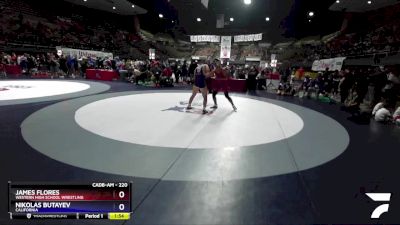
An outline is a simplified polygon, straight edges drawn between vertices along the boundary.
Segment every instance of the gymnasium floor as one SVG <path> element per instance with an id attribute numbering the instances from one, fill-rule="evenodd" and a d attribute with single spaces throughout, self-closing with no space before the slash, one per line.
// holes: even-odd
<path id="1" fill-rule="evenodd" d="M 124 222 L 98 221 L 34 221 L 35 224 L 254 224 L 279 223 L 399 223 L 400 207 L 397 195 L 400 191 L 398 167 L 400 139 L 400 128 L 376 123 L 358 124 L 348 119 L 349 115 L 340 110 L 340 106 L 294 97 L 281 97 L 262 91 L 250 94 L 233 94 L 232 98 L 239 110 L 235 112 L 222 94 L 218 96 L 219 109 L 210 111 L 206 116 L 201 114 L 201 95 L 197 96 L 193 105 L 195 110 L 185 111 L 191 88 L 154 89 L 117 82 L 94 82 L 75 80 L 8 80 L 0 82 L 0 143 L 3 155 L 0 159 L 0 200 L 5 203 L 0 205 L 0 224 L 29 224 L 29 221 L 10 220 L 7 211 L 7 181 L 46 182 L 133 181 L 133 204 L 134 212 L 131 220 Z M 379 219 L 370 219 L 371 212 L 382 203 L 373 202 L 366 196 L 366 192 L 392 192 L 389 211 Z M 212 106 L 211 94 L 208 106 Z"/>

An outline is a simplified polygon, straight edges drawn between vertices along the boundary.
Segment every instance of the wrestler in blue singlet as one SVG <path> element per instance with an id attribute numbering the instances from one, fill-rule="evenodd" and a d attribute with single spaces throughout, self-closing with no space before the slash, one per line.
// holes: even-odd
<path id="1" fill-rule="evenodd" d="M 195 81 L 194 85 L 199 88 L 205 88 L 206 86 L 206 78 L 203 72 L 203 65 L 200 65 L 196 68 L 195 73 Z"/>
<path id="2" fill-rule="evenodd" d="M 207 64 L 202 64 L 204 65 L 199 65 L 194 72 L 195 73 L 194 84 L 191 97 L 190 98 L 188 105 L 186 109 L 189 110 L 193 109 L 191 105 L 194 99 L 198 92 L 201 92 L 203 96 L 203 114 L 207 114 L 208 112 L 206 109 L 207 103 L 207 99 L 208 91 L 206 81 L 206 77 L 208 77 L 210 73 L 208 70 L 208 68 Z M 204 73 L 203 69 L 207 69 Z"/>

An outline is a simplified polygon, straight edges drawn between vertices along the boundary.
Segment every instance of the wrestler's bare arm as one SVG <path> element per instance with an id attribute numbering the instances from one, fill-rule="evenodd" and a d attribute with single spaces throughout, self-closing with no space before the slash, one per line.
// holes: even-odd
<path id="1" fill-rule="evenodd" d="M 206 64 L 203 68 L 203 73 L 206 77 L 210 77 L 214 76 L 214 74 L 215 70 L 211 71 L 210 70 L 209 66 L 207 65 Z"/>

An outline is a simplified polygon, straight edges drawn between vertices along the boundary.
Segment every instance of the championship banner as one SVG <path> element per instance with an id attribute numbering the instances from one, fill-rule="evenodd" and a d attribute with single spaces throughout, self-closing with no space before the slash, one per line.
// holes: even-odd
<path id="1" fill-rule="evenodd" d="M 150 60 L 154 60 L 155 58 L 155 49 L 149 49 L 149 58 Z"/>
<path id="2" fill-rule="evenodd" d="M 261 58 L 259 57 L 246 57 L 245 61 L 248 62 L 260 62 L 261 60 Z"/>
<path id="3" fill-rule="evenodd" d="M 191 42 L 212 42 L 216 43 L 220 42 L 220 36 L 214 35 L 191 35 L 190 38 Z"/>
<path id="4" fill-rule="evenodd" d="M 261 41 L 262 39 L 262 33 L 258 34 L 242 35 L 240 35 L 234 36 L 234 42 L 246 42 Z"/>
<path id="5" fill-rule="evenodd" d="M 106 58 L 113 59 L 113 55 L 112 53 L 97 51 L 86 50 L 78 49 L 64 48 L 60 46 L 57 46 L 56 49 L 58 53 L 63 53 L 61 54 L 66 55 L 77 56 L 78 58 L 85 57 L 93 57 Z"/>
<path id="6" fill-rule="evenodd" d="M 231 56 L 231 45 L 232 37 L 230 36 L 222 36 L 221 39 L 221 50 L 220 59 L 225 58 L 229 59 Z"/>
<path id="7" fill-rule="evenodd" d="M 261 41 L 262 39 L 262 33 L 258 34 L 255 34 L 254 37 L 254 41 Z"/>
<path id="8" fill-rule="evenodd" d="M 278 62 L 276 56 L 276 54 L 271 54 L 271 65 L 270 63 L 271 67 L 275 68 L 276 66 L 277 68 L 277 64 Z"/>
<path id="9" fill-rule="evenodd" d="M 318 60 L 314 61 L 312 68 L 313 71 L 325 71 L 327 67 L 328 69 L 329 67 L 329 71 L 341 70 L 343 65 L 343 63 L 346 58 L 347 57 L 339 57 L 335 58 Z"/>

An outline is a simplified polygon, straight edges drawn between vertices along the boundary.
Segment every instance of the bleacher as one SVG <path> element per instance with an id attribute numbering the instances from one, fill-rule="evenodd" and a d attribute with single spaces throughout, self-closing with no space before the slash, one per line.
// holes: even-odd
<path id="1" fill-rule="evenodd" d="M 217 45 L 209 44 L 211 45 L 200 46 L 196 46 L 195 50 L 196 51 L 192 54 L 196 56 L 209 57 L 214 57 L 215 55 L 218 51 L 218 47 Z"/>
<path id="2" fill-rule="evenodd" d="M 82 7 L 75 11 L 75 6 L 73 14 L 67 12 L 71 8 L 70 3 L 61 2 L 65 9 L 41 10 L 40 5 L 36 7 L 31 7 L 32 1 L 18 0 L 14 1 L 8 0 L 0 0 L 0 4 L 3 8 L 4 13 L 0 18 L 0 22 L 2 30 L 0 41 L 1 49 L 15 49 L 22 50 L 27 46 L 45 46 L 49 48 L 61 45 L 67 47 L 83 49 L 111 51 L 122 55 L 134 57 L 140 59 L 144 59 L 148 58 L 148 47 L 156 47 L 142 40 L 141 36 L 127 31 L 119 27 L 118 21 L 114 23 L 113 20 L 107 20 L 110 18 L 96 19 L 87 18 L 83 15 L 96 11 Z M 162 57 L 166 57 L 167 52 L 165 50 L 158 51 Z M 149 41 L 154 41 L 150 38 Z"/>

